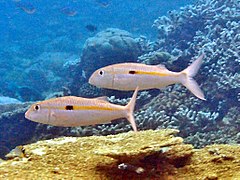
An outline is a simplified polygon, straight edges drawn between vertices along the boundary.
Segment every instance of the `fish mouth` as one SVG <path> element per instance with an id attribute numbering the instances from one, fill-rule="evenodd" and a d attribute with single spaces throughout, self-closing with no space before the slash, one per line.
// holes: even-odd
<path id="1" fill-rule="evenodd" d="M 96 88 L 101 88 L 101 86 L 97 84 L 92 80 L 89 79 L 88 83 L 93 86 L 98 87 Z"/>
<path id="2" fill-rule="evenodd" d="M 25 111 L 25 118 L 31 120 L 30 115 L 28 110 L 26 113 Z"/>
<path id="3" fill-rule="evenodd" d="M 94 85 L 93 75 L 92 77 L 91 75 L 88 81 L 89 84 Z"/>

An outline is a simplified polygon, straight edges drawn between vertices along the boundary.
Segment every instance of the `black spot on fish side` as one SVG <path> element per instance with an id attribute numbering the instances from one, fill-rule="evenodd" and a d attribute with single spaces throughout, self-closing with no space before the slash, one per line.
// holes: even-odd
<path id="1" fill-rule="evenodd" d="M 130 73 L 128 74 L 135 74 L 137 72 L 132 70 L 128 72 Z"/>
<path id="2" fill-rule="evenodd" d="M 72 105 L 68 105 L 64 108 L 67 110 L 73 110 L 73 106 Z"/>

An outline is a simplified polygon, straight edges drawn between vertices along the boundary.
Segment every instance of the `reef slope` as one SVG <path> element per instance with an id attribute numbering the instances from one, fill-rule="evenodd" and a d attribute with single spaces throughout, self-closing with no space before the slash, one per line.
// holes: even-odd
<path id="1" fill-rule="evenodd" d="M 194 149 L 192 145 L 188 144 L 184 144 L 182 138 L 174 136 L 179 130 L 167 129 L 165 130 L 155 130 L 141 131 L 136 133 L 132 132 L 124 133 L 116 135 L 83 137 L 65 137 L 42 141 L 24 146 L 24 157 L 17 157 L 6 161 L 0 162 L 0 179 L 116 179 L 147 179 L 151 178 L 158 179 L 235 179 L 240 178 L 240 145 L 213 145 L 200 149 Z"/>

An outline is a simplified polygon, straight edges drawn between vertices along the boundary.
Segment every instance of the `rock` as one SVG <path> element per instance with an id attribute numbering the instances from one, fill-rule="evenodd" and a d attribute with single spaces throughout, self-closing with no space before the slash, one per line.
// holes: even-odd
<path id="1" fill-rule="evenodd" d="M 161 148 L 165 147 L 169 147 L 176 146 L 182 144 L 183 140 L 182 138 L 178 137 L 173 137 L 173 134 L 175 134 L 179 132 L 177 130 L 173 130 L 167 129 L 169 130 L 161 130 L 161 134 L 157 131 L 152 131 L 150 130 L 143 133 L 138 134 L 139 141 L 134 141 L 134 138 L 136 138 L 136 134 L 135 133 L 121 134 L 116 138 L 116 136 L 108 136 L 107 143 L 106 141 L 107 144 L 112 143 L 117 143 L 120 145 L 117 149 L 117 150 L 113 148 L 108 148 L 104 146 L 102 146 L 94 151 L 94 153 L 111 157 L 117 159 L 122 162 L 126 162 L 130 159 L 141 159 L 141 157 L 145 157 L 157 153 L 155 152 L 160 152 Z M 129 141 L 133 141 L 130 144 Z"/>
<path id="2" fill-rule="evenodd" d="M 26 157 L 8 160 L 0 164 L 0 178 L 9 179 L 35 179 L 37 178 L 50 179 L 56 178 L 61 179 L 152 179 L 216 179 L 237 178 L 240 174 L 240 150 L 239 145 L 216 145 L 208 146 L 202 149 L 193 149 L 192 145 L 183 143 L 181 137 L 173 137 L 179 130 L 167 129 L 163 130 L 155 130 L 141 131 L 136 133 L 132 132 L 124 133 L 116 135 L 83 137 L 65 137 L 42 141 L 24 146 Z M 217 156 L 224 156 L 234 156 L 234 158 L 228 159 L 222 158 L 221 163 L 211 161 Z M 218 154 L 208 153 L 213 149 L 218 149 Z"/>
<path id="3" fill-rule="evenodd" d="M 0 158 L 0 164 L 4 162 L 4 160 Z"/>
<path id="4" fill-rule="evenodd" d="M 136 61 L 141 52 L 138 42 L 129 32 L 122 30 L 114 28 L 110 28 L 96 34 L 94 37 L 87 39 L 84 45 L 81 60 L 82 61 L 80 69 L 82 68 L 86 73 L 86 77 L 88 78 L 94 70 L 107 65 L 117 63 L 130 61 L 132 62 Z"/>
<path id="5" fill-rule="evenodd" d="M 32 137 L 33 137 L 35 132 L 34 130 L 37 124 L 30 121 L 29 121 L 24 118 L 24 114 L 28 108 L 29 104 L 31 103 L 23 103 L 19 104 L 0 105 L 0 153 L 0 157 L 2 158 L 12 149 L 17 146 L 21 144 L 25 144 L 30 141 Z"/>

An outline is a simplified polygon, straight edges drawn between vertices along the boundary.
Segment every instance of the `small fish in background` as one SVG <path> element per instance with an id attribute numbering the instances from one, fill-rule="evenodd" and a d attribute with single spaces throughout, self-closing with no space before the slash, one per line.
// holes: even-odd
<path id="1" fill-rule="evenodd" d="M 77 10 L 72 7 L 64 7 L 60 9 L 61 12 L 66 15 L 71 17 L 76 16 L 78 12 L 77 11 Z"/>
<path id="2" fill-rule="evenodd" d="M 9 159 L 13 159 L 17 157 L 21 158 L 26 157 L 25 150 L 23 146 L 22 145 L 18 145 L 20 146 L 17 146 L 8 153 L 5 157 L 5 158 Z"/>
<path id="3" fill-rule="evenodd" d="M 18 0 L 16 0 L 14 1 L 16 6 L 24 11 L 25 13 L 30 14 L 34 14 L 36 11 L 36 9 L 30 2 Z"/>
<path id="4" fill-rule="evenodd" d="M 90 24 L 86 25 L 85 27 L 89 32 L 93 32 L 97 31 L 97 26 Z"/>
<path id="5" fill-rule="evenodd" d="M 25 118 L 37 122 L 50 125 L 56 126 L 71 127 L 91 125 L 106 123 L 108 123 L 116 119 L 122 118 L 126 118 L 131 124 L 134 131 L 138 131 L 137 130 L 133 113 L 135 105 L 138 89 L 137 87 L 129 103 L 125 106 L 118 105 L 109 103 L 106 99 L 102 97 L 96 98 L 85 98 L 72 96 L 68 96 L 57 98 L 47 100 L 33 104 L 27 111 L 25 114 Z"/>
<path id="6" fill-rule="evenodd" d="M 100 6 L 104 8 L 106 8 L 110 5 L 110 1 L 108 0 L 95 0 L 96 3 Z"/>
<path id="7" fill-rule="evenodd" d="M 172 84 L 180 83 L 190 90 L 194 95 L 200 99 L 205 100 L 204 95 L 202 91 L 197 83 L 193 78 L 197 73 L 202 63 L 202 60 L 204 56 L 203 54 L 196 59 L 193 63 L 181 72 L 174 72 L 170 71 L 163 65 L 149 65 L 138 63 L 123 63 L 111 65 L 101 68 L 97 70 L 93 73 L 89 79 L 89 83 L 98 87 L 119 90 L 125 91 L 129 91 L 134 90 L 138 85 L 139 90 L 156 89 L 160 89 Z"/>

